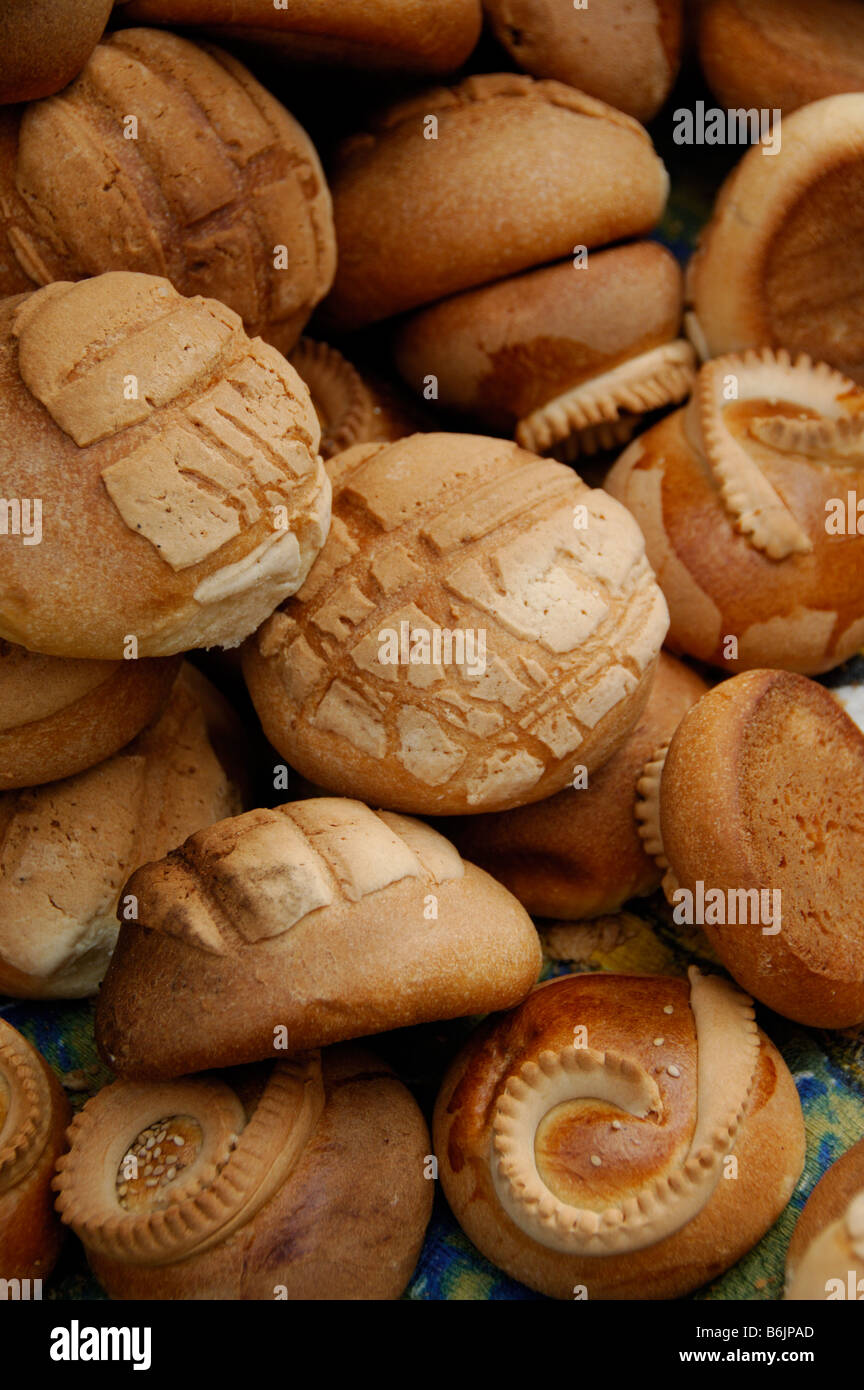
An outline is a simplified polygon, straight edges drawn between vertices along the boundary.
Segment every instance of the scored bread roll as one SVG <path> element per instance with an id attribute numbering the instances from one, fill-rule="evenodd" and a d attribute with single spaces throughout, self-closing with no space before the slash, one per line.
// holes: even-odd
<path id="1" fill-rule="evenodd" d="M 278 1045 L 291 1052 L 413 1024 L 504 1008 L 523 998 L 539 974 L 541 959 L 536 931 L 520 904 L 488 875 L 462 860 L 452 845 L 424 823 L 341 799 L 321 798 L 253 811 L 191 837 L 179 850 L 135 873 L 124 891 L 138 901 L 137 921 L 125 921 L 97 1004 L 96 1035 L 101 1054 L 120 1077 L 161 1077 L 269 1058 Z"/>
<path id="2" fill-rule="evenodd" d="M 165 279 L 128 272 L 114 272 L 75 283 L 58 283 L 0 304 L 0 487 L 5 498 L 22 499 L 40 519 L 38 543 L 24 535 L 4 540 L 4 570 L 0 580 L 0 636 L 50 655 L 115 660 L 125 655 L 132 636 L 140 657 L 169 655 L 190 647 L 238 644 L 302 583 L 328 532 L 330 484 L 317 453 L 319 428 L 306 387 L 274 348 L 247 337 L 237 314 L 214 300 L 181 297 Z"/>
<path id="3" fill-rule="evenodd" d="M 0 9 L 0 103 L 17 103 L 48 96 L 60 90 L 78 74 L 101 37 L 112 9 L 112 0 L 6 0 Z"/>
<path id="4" fill-rule="evenodd" d="M 240 795 L 230 775 L 230 754 L 223 753 L 227 722 L 236 748 L 243 738 L 235 717 L 199 673 L 184 669 L 160 718 L 120 752 L 84 773 L 34 789 L 2 793 L 0 805 L 0 992 L 21 998 L 80 998 L 96 992 L 116 940 L 118 899 L 124 881 L 137 866 L 167 853 L 194 831 L 241 809 Z M 119 911 L 134 912 L 134 903 L 125 899 Z"/>
<path id="5" fill-rule="evenodd" d="M 864 1138 L 835 1161 L 815 1186 L 798 1220 L 788 1248 L 784 1299 L 794 1301 L 851 1299 L 857 1301 L 864 1299 Z"/>
<path id="6" fill-rule="evenodd" d="M 845 1028 L 864 1023 L 864 924 L 856 906 L 864 897 L 864 860 L 860 854 L 864 804 L 864 736 L 826 689 L 802 676 L 779 671 L 752 671 L 739 674 L 711 690 L 684 716 L 665 755 L 659 750 L 640 783 L 645 841 L 666 871 L 663 886 L 678 922 L 698 923 L 727 969 L 742 986 L 779 1014 L 814 1028 Z"/>
<path id="7" fill-rule="evenodd" d="M 423 1173 L 430 1138 L 413 1097 L 383 1062 L 359 1048 L 336 1049 L 231 1072 L 151 1084 L 115 1082 L 91 1099 L 69 1127 L 70 1151 L 57 1166 L 58 1211 L 83 1242 L 92 1272 L 113 1299 L 323 1300 L 399 1298 L 414 1269 L 431 1209 L 433 1184 Z"/>
<path id="8" fill-rule="evenodd" d="M 788 1202 L 804 1164 L 804 1132 L 800 1101 L 782 1057 L 754 1023 L 751 1001 L 724 980 L 690 970 L 690 980 L 598 974 L 565 977 L 538 987 L 519 1008 L 481 1027 L 458 1055 L 444 1080 L 435 1108 L 434 1142 L 442 1185 L 455 1217 L 485 1257 L 534 1290 L 562 1299 L 670 1299 L 692 1291 L 732 1266 L 768 1230 Z"/>
<path id="9" fill-rule="evenodd" d="M 572 254 L 576 243 L 592 247 L 650 230 L 663 212 L 669 180 L 645 130 L 628 116 L 563 84 L 512 74 L 488 74 L 469 78 L 455 88 L 429 90 L 383 112 L 369 132 L 351 137 L 338 153 L 331 181 L 339 255 L 335 284 L 321 313 L 339 331 L 359 327 L 466 289 Z"/>

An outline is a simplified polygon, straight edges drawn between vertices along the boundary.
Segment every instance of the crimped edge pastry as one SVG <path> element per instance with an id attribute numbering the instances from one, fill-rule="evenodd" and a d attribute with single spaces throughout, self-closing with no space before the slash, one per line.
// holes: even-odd
<path id="1" fill-rule="evenodd" d="M 307 386 L 320 421 L 322 434 L 320 449 L 321 457 L 329 458 L 368 438 L 374 422 L 374 402 L 368 389 L 354 366 L 337 350 L 324 342 L 303 337 L 287 359 Z"/>
<path id="2" fill-rule="evenodd" d="M 0 1079 L 8 1093 L 8 1108 L 0 1125 L 0 1196 L 19 1183 L 35 1165 L 47 1142 L 51 1126 L 52 1097 L 49 1082 L 38 1054 L 17 1031 L 0 1019 Z"/>

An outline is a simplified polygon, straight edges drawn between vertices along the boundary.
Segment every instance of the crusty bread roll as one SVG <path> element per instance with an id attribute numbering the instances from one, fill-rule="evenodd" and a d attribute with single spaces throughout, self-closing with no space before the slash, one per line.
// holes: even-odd
<path id="1" fill-rule="evenodd" d="M 5 1020 L 0 1017 L 0 1279 L 5 1281 L 44 1280 L 51 1273 L 62 1244 L 63 1233 L 53 1208 L 51 1184 L 57 1159 L 66 1147 L 65 1130 L 71 1116 L 69 1104 L 56 1077 L 38 1051 Z M 17 1293 L 6 1291 L 4 1298 L 38 1299 L 42 1295 L 31 1287 L 22 1291 L 19 1284 Z"/>
<path id="2" fill-rule="evenodd" d="M 8 165 L 0 159 L 0 196 L 10 201 L 8 236 L 19 265 L 35 284 L 77 279 L 111 270 L 130 270 L 168 277 L 181 293 L 217 298 L 242 316 L 250 335 L 260 334 L 287 353 L 333 280 L 336 253 L 330 197 L 316 151 L 301 126 L 234 58 L 167 33 L 136 29 L 119 32 L 97 47 L 77 81 L 63 93 L 27 108 L 22 115 L 13 186 L 9 189 Z"/>
<path id="3" fill-rule="evenodd" d="M 548 797 L 572 781 L 574 764 L 596 768 L 620 746 L 644 706 L 667 620 L 664 602 L 644 557 L 642 537 L 629 514 L 600 490 L 591 490 L 567 467 L 526 453 L 509 442 L 471 435 L 425 433 L 392 444 L 356 446 L 328 463 L 334 487 L 334 523 L 327 545 L 297 600 L 272 616 L 244 649 L 244 672 L 267 737 L 294 768 L 314 783 L 377 805 L 420 814 L 460 814 L 507 808 Z"/>
<path id="4" fill-rule="evenodd" d="M 321 798 L 248 813 L 191 837 L 179 850 L 135 873 L 124 891 L 138 899 L 137 922 L 125 922 L 97 1006 L 96 1037 L 106 1062 L 122 1077 L 165 1077 L 272 1057 L 275 1046 L 292 1052 L 408 1025 L 505 1008 L 523 998 L 537 978 L 542 960 L 536 933 L 524 909 L 496 881 L 461 859 L 452 845 L 424 823 L 341 799 Z"/>
<path id="5" fill-rule="evenodd" d="M 0 790 L 32 786 L 69 777 L 92 766 L 116 752 L 159 714 L 169 695 L 179 669 L 181 658 L 110 662 L 58 659 L 33 653 L 0 639 Z"/>
<path id="6" fill-rule="evenodd" d="M 637 779 L 657 746 L 668 741 L 685 713 L 709 687 L 698 675 L 662 652 L 646 707 L 624 745 L 580 787 L 569 787 L 550 798 L 514 810 L 487 815 L 453 818 L 442 827 L 463 855 L 503 883 L 533 916 L 575 920 L 616 912 L 629 898 L 656 890 L 663 874 L 645 848 L 634 813 Z"/>
<path id="7" fill-rule="evenodd" d="M 719 684 L 683 717 L 666 755 L 652 760 L 640 784 L 646 843 L 667 870 L 663 887 L 681 922 L 697 921 L 732 976 L 762 1002 L 784 1016 L 813 1027 L 842 1028 L 864 1023 L 864 921 L 857 907 L 864 897 L 864 863 L 859 848 L 864 816 L 864 736 L 826 689 L 802 676 L 779 671 L 751 671 Z"/>
<path id="8" fill-rule="evenodd" d="M 160 718 L 118 754 L 77 776 L 36 789 L 0 794 L 0 993 L 25 998 L 79 998 L 96 992 L 116 940 L 118 897 L 124 881 L 137 866 L 167 853 L 194 831 L 241 809 L 241 798 L 220 757 L 225 719 L 232 718 L 235 745 L 243 739 L 235 718 L 225 714 L 225 703 L 198 673 L 183 671 Z M 131 913 L 135 906 L 124 898 L 120 912 Z"/>
<path id="9" fill-rule="evenodd" d="M 864 518 L 848 523 L 848 499 L 864 449 L 864 391 L 827 366 L 766 349 L 717 359 L 703 366 L 689 407 L 669 416 L 632 443 L 608 475 L 604 487 L 633 513 L 644 535 L 647 554 L 670 607 L 669 646 L 729 671 L 772 665 L 815 675 L 849 658 L 864 643 Z"/>
<path id="10" fill-rule="evenodd" d="M 320 451 L 323 458 L 328 459 L 358 443 L 395 440 L 424 429 L 428 423 L 424 411 L 409 401 L 402 401 L 395 389 L 379 386 L 360 374 L 342 354 L 324 342 L 302 338 L 288 359 L 309 390 L 322 432 Z"/>
<path id="11" fill-rule="evenodd" d="M 134 637 L 139 657 L 168 655 L 195 646 L 238 644 L 302 583 L 328 531 L 330 486 L 317 452 L 319 429 L 306 387 L 275 349 L 247 337 L 236 314 L 215 300 L 182 298 L 164 278 L 116 271 L 76 284 L 58 283 L 0 304 L 0 479 L 4 498 L 38 500 L 43 523 L 37 544 L 24 534 L 4 539 L 4 567 L 0 582 L 0 637 L 50 655 L 115 660 L 125 656 Z"/>
<path id="12" fill-rule="evenodd" d="M 470 55 L 480 34 L 482 18 L 480 0 L 338 0 L 337 4 L 311 0 L 279 0 L 278 8 L 271 0 L 120 0 L 120 15 L 139 22 L 202 27 L 221 38 L 258 43 L 293 60 L 413 73 L 445 73 L 459 67 Z"/>
<path id="13" fill-rule="evenodd" d="M 720 977 L 703 977 L 694 968 L 689 980 L 592 974 L 560 978 L 536 989 L 518 1009 L 481 1027 L 454 1061 L 443 1083 L 435 1109 L 434 1138 L 441 1183 L 462 1228 L 488 1259 L 534 1290 L 562 1299 L 669 1299 L 693 1290 L 733 1265 L 769 1229 L 788 1201 L 804 1164 L 804 1127 L 797 1092 L 782 1057 L 755 1025 L 750 1000 Z"/>
<path id="14" fill-rule="evenodd" d="M 629 117 L 563 84 L 511 74 L 473 76 L 455 88 L 428 90 L 386 111 L 368 133 L 352 137 L 339 152 L 331 181 L 339 254 L 336 281 L 323 311 L 332 326 L 344 329 L 356 327 L 573 253 L 575 243 L 591 247 L 649 231 L 663 212 L 669 180 L 645 130 Z"/>
<path id="15" fill-rule="evenodd" d="M 18 107 L 0 107 L 0 299 L 28 291 L 33 288 L 33 280 L 24 271 L 17 260 L 9 235 L 20 222 L 27 217 L 26 206 L 15 185 L 19 130 L 21 113 Z"/>
<path id="16" fill-rule="evenodd" d="M 430 1137 L 414 1099 L 383 1062 L 363 1050 L 337 1049 L 232 1072 L 151 1084 L 117 1082 L 101 1090 L 75 1118 L 69 1132 L 71 1150 L 57 1165 L 58 1210 L 83 1242 L 92 1271 L 111 1297 L 121 1299 L 325 1300 L 395 1299 L 403 1292 L 416 1263 L 431 1210 L 433 1184 L 423 1173 Z"/>
<path id="17" fill-rule="evenodd" d="M 112 8 L 112 0 L 4 0 L 0 13 L 0 103 L 16 103 L 46 97 L 60 90 L 78 74 L 101 37 Z"/>
<path id="18" fill-rule="evenodd" d="M 515 435 L 522 448 L 569 458 L 630 440 L 644 412 L 686 398 L 694 380 L 694 352 L 679 336 L 684 277 L 673 255 L 658 243 L 642 241 L 589 254 L 581 270 L 570 260 L 529 272 L 439 302 L 402 322 L 395 335 L 394 356 L 400 373 L 419 396 L 433 376 L 439 403 L 473 417 L 488 427 Z"/>
<path id="19" fill-rule="evenodd" d="M 785 1299 L 795 1301 L 848 1299 L 858 1301 L 864 1300 L 864 1138 L 843 1154 L 824 1174 L 813 1190 L 799 1218 L 787 1252 Z"/>
<path id="20" fill-rule="evenodd" d="M 657 113 L 673 85 L 680 64 L 682 40 L 682 0 L 601 0 L 597 3 L 575 5 L 573 0 L 483 0 L 495 34 L 519 66 L 536 77 L 556 79 L 580 89 L 645 122 Z"/>
<path id="21" fill-rule="evenodd" d="M 800 109 L 782 121 L 782 147 L 773 156 L 766 156 L 758 145 L 748 151 L 723 184 L 711 217 L 688 268 L 687 293 L 696 321 L 696 337 L 710 357 L 754 347 L 782 347 L 827 362 L 857 381 L 864 381 L 864 350 L 860 290 L 864 272 L 864 247 L 859 210 L 864 186 L 864 93 L 833 96 Z"/>

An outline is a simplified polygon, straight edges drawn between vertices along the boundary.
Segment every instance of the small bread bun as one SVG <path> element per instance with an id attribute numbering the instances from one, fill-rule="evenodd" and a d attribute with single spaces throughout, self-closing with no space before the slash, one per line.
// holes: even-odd
<path id="1" fill-rule="evenodd" d="M 341 799 L 321 798 L 253 811 L 193 836 L 177 851 L 135 873 L 124 891 L 138 900 L 137 922 L 125 922 L 97 1005 L 96 1036 L 101 1053 L 118 1075 L 130 1078 L 165 1077 L 273 1057 L 274 1046 L 292 1052 L 408 1025 L 501 1009 L 522 1000 L 538 976 L 542 961 L 536 931 L 520 904 L 488 875 L 463 861 L 450 843 L 424 823 Z"/>
<path id="2" fill-rule="evenodd" d="M 147 1084 L 120 1081 L 106 1087 L 87 1103 L 69 1128 L 70 1150 L 57 1166 L 58 1210 L 82 1241 L 93 1273 L 112 1298 L 127 1300 L 370 1300 L 399 1298 L 413 1272 L 431 1211 L 433 1183 L 423 1175 L 430 1137 L 414 1099 L 383 1062 L 363 1050 L 338 1048 L 230 1073 Z"/>
<path id="3" fill-rule="evenodd" d="M 804 107 L 782 121 L 782 147 L 770 156 L 758 145 L 748 151 L 723 184 L 711 217 L 687 270 L 688 297 L 697 322 L 695 331 L 709 357 L 754 347 L 781 347 L 829 363 L 856 381 L 864 381 L 864 340 L 859 289 L 864 276 L 864 241 L 860 235 L 859 206 L 864 175 L 864 93 L 834 96 Z"/>
<path id="4" fill-rule="evenodd" d="M 167 853 L 195 830 L 242 809 L 240 799 L 210 739 L 221 745 L 225 703 L 197 672 L 182 672 L 161 717 L 119 753 L 82 774 L 32 790 L 0 794 L 0 993 L 22 998 L 80 998 L 96 992 L 117 936 L 116 910 L 123 881 L 139 865 Z M 234 718 L 234 743 L 243 740 Z M 134 905 L 125 901 L 123 912 L 134 912 Z"/>
<path id="5" fill-rule="evenodd" d="M 491 874 L 514 894 L 532 916 L 577 920 L 616 912 L 630 897 L 650 893 L 660 886 L 662 873 L 645 848 L 634 813 L 637 779 L 656 748 L 670 739 L 681 718 L 709 687 L 699 676 L 666 654 L 661 653 L 648 702 L 640 719 L 622 748 L 590 777 L 586 787 L 570 787 L 552 797 L 525 807 L 494 814 L 454 818 L 445 827 L 462 855 Z"/>
<path id="6" fill-rule="evenodd" d="M 120 660 L 135 637 L 138 657 L 165 656 L 195 646 L 237 645 L 303 582 L 329 527 L 329 483 L 317 453 L 319 429 L 307 390 L 295 372 L 273 348 L 247 337 L 237 314 L 214 300 L 182 298 L 165 279 L 127 272 L 115 272 L 73 284 L 60 283 L 0 304 L 0 470 L 5 496 L 21 501 L 22 535 L 4 540 L 4 566 L 0 586 L 0 637 L 54 656 Z M 24 531 L 25 504 L 31 533 L 38 503 L 38 544 Z"/>
<path id="7" fill-rule="evenodd" d="M 337 0 L 337 4 L 313 0 L 279 0 L 278 8 L 271 0 L 127 0 L 120 13 L 131 20 L 173 26 L 201 26 L 221 39 L 257 43 L 292 60 L 405 73 L 446 73 L 460 67 L 470 55 L 480 35 L 482 20 L 481 0 Z"/>
<path id="8" fill-rule="evenodd" d="M 0 640 L 0 790 L 38 785 L 65 778 L 89 768 L 117 751 L 158 715 L 167 700 L 180 666 L 181 657 L 156 660 L 105 662 L 61 659 L 42 656 Z"/>
<path id="9" fill-rule="evenodd" d="M 259 333 L 285 353 L 291 349 L 314 308 L 332 284 L 336 253 L 330 197 L 315 147 L 295 119 L 231 56 L 163 32 L 132 28 L 114 34 L 98 46 L 78 79 L 65 91 L 23 111 L 7 232 L 20 267 L 35 285 L 81 278 L 116 269 L 168 277 L 182 294 L 217 298 L 241 316 L 251 337 Z M 0 194 L 10 198 L 8 170 Z"/>
<path id="10" fill-rule="evenodd" d="M 71 1116 L 69 1104 L 57 1078 L 35 1048 L 6 1021 L 0 1017 L 0 1279 L 7 1282 L 47 1278 L 55 1264 L 64 1236 L 53 1208 L 51 1184 L 57 1159 L 66 1147 L 65 1130 Z M 26 1299 L 42 1296 L 31 1288 L 3 1296 Z"/>
<path id="11" fill-rule="evenodd" d="M 100 39 L 112 9 L 112 0 L 5 0 L 0 11 L 0 103 L 18 103 L 45 97 L 59 91 L 76 77 Z"/>
<path id="12" fill-rule="evenodd" d="M 395 441 L 424 428 L 427 424 L 423 412 L 409 401 L 401 402 L 395 390 L 378 387 L 361 375 L 341 353 L 323 342 L 302 338 L 288 359 L 309 390 L 322 432 L 320 451 L 323 458 L 328 459 L 358 443 Z"/>
<path id="13" fill-rule="evenodd" d="M 729 671 L 775 666 L 810 674 L 825 672 L 853 655 L 864 642 L 864 518 L 848 523 L 849 497 L 864 450 L 864 390 L 825 365 L 766 349 L 714 360 L 702 367 L 689 407 L 665 418 L 629 446 L 607 477 L 604 487 L 633 513 L 645 537 L 646 551 L 670 608 L 670 647 Z"/>
<path id="14" fill-rule="evenodd" d="M 591 490 L 568 468 L 520 450 L 509 442 L 473 435 L 425 433 L 391 444 L 357 446 L 328 463 L 334 487 L 334 524 L 327 544 L 299 598 L 272 616 L 244 649 L 244 673 L 268 739 L 299 773 L 328 790 L 400 811 L 439 815 L 501 810 L 545 798 L 571 782 L 574 762 L 594 770 L 620 746 L 642 711 L 666 627 L 665 605 L 644 556 L 642 537 L 629 514 L 600 490 Z"/>
<path id="15" fill-rule="evenodd" d="M 563 84 L 511 74 L 487 74 L 470 78 L 455 88 L 426 91 L 385 112 L 370 132 L 353 137 L 342 147 L 331 182 L 340 259 L 334 286 L 323 311 L 331 327 L 354 328 L 573 253 L 574 244 L 592 247 L 651 230 L 663 212 L 669 180 L 645 130 L 631 118 Z"/>
<path id="16" fill-rule="evenodd" d="M 864 12 L 858 0 L 820 0 L 817 6 L 810 0 L 703 0 L 699 8 L 699 56 L 706 79 L 724 107 L 780 109 L 784 118 L 801 106 L 838 93 L 864 91 Z"/>
<path id="17" fill-rule="evenodd" d="M 721 683 L 701 699 L 680 722 L 665 758 L 654 759 L 640 785 L 646 841 L 667 870 L 663 886 L 681 921 L 697 921 L 734 979 L 763 1003 L 789 1019 L 817 1028 L 846 1028 L 864 1023 L 864 923 L 855 906 L 864 899 L 864 863 L 859 848 L 864 816 L 864 736 L 827 690 L 802 676 L 778 671 L 751 671 Z"/>
<path id="18" fill-rule="evenodd" d="M 785 1300 L 800 1301 L 849 1299 L 860 1302 L 864 1296 L 864 1138 L 843 1154 L 824 1174 L 813 1190 L 799 1218 L 787 1252 Z"/>
<path id="19" fill-rule="evenodd" d="M 672 86 L 680 64 L 682 40 L 682 0 L 607 0 L 575 7 L 573 0 L 483 0 L 495 34 L 519 67 L 536 77 L 556 79 L 586 92 L 644 122 L 657 114 Z"/>
<path id="20" fill-rule="evenodd" d="M 33 280 L 24 271 L 16 258 L 9 234 L 27 215 L 26 206 L 15 185 L 19 131 L 21 111 L 19 107 L 7 108 L 0 106 L 0 299 L 30 291 L 33 287 Z"/>
<path id="21" fill-rule="evenodd" d="M 682 273 L 673 255 L 656 242 L 639 242 L 590 254 L 581 270 L 569 260 L 452 297 L 417 313 L 398 328 L 394 346 L 395 365 L 418 395 L 431 374 L 436 380 L 438 403 L 469 415 L 491 429 L 513 434 L 523 448 L 568 458 L 627 442 L 637 428 L 643 412 L 686 398 L 694 379 L 694 352 L 679 336 L 683 294 Z"/>
<path id="22" fill-rule="evenodd" d="M 690 970 L 690 980 L 591 973 L 558 979 L 537 988 L 519 1008 L 479 1029 L 452 1064 L 435 1105 L 434 1142 L 442 1185 L 454 1215 L 485 1257 L 530 1288 L 559 1299 L 668 1299 L 680 1296 L 719 1276 L 759 1240 L 787 1204 L 804 1164 L 804 1126 L 795 1085 L 778 1051 L 756 1027 L 750 1000 L 726 981 Z M 736 1181 L 726 1180 L 733 1159 Z"/>

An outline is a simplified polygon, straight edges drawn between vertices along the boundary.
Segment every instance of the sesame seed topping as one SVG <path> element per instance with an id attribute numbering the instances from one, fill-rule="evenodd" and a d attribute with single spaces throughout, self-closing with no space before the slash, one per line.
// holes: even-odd
<path id="1" fill-rule="evenodd" d="M 665 1006 L 664 1007 L 663 1012 L 668 1015 L 673 1014 L 674 1010 L 673 1006 L 670 1004 Z"/>
<path id="2" fill-rule="evenodd" d="M 595 1155 L 591 1155 L 591 1162 L 593 1166 L 597 1167 L 601 1166 L 601 1160 L 599 1156 Z"/>
<path id="3" fill-rule="evenodd" d="M 654 1046 L 661 1046 L 665 1042 L 665 1038 L 661 1036 L 654 1039 Z"/>
<path id="4" fill-rule="evenodd" d="M 680 1069 L 675 1065 L 670 1065 L 667 1070 L 669 1075 L 673 1077 L 680 1077 Z"/>
<path id="5" fill-rule="evenodd" d="M 617 1130 L 621 1130 L 621 1122 L 618 1120 L 613 1120 L 611 1125 L 612 1129 Z"/>
<path id="6" fill-rule="evenodd" d="M 173 1142 L 176 1146 L 181 1147 L 183 1146 L 184 1141 L 182 1137 L 178 1135 L 172 1136 Z"/>

